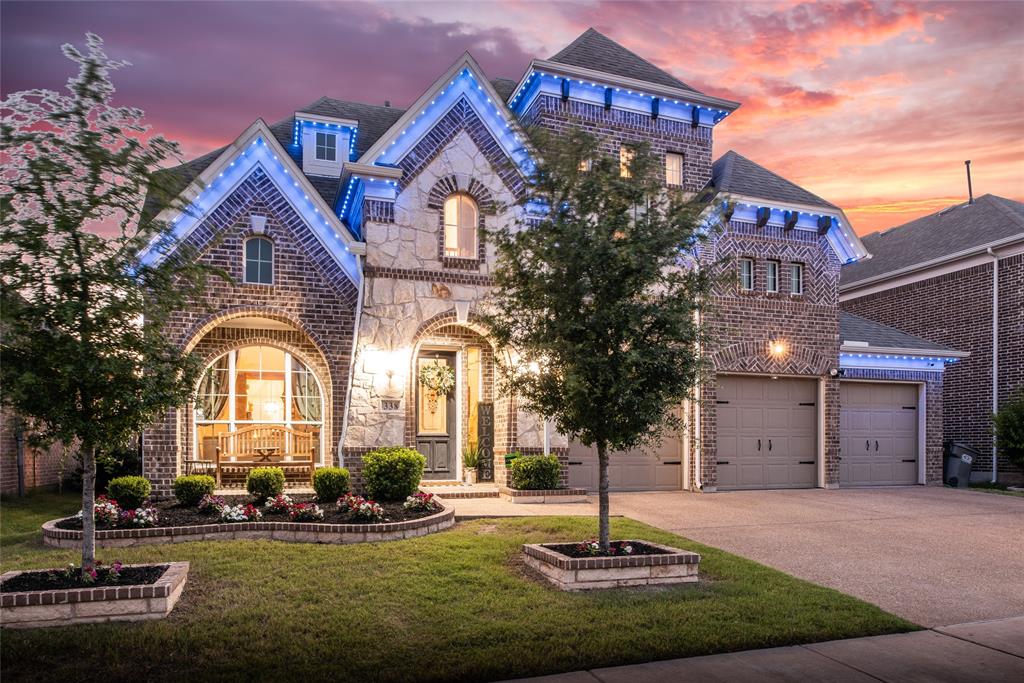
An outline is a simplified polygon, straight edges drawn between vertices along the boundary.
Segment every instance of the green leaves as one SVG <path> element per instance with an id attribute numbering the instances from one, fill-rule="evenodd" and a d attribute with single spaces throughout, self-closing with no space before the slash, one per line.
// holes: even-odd
<path id="1" fill-rule="evenodd" d="M 514 361 L 502 368 L 505 388 L 518 394 L 529 409 L 554 419 L 558 429 L 587 444 L 605 444 L 616 450 L 630 449 L 677 420 L 672 411 L 688 395 L 701 367 L 697 347 L 704 334 L 696 315 L 703 307 L 711 285 L 710 275 L 691 267 L 693 250 L 701 241 L 702 207 L 665 188 L 663 162 L 644 145 L 635 146 L 628 176 L 621 175 L 618 147 L 575 129 L 566 134 L 535 133 L 533 143 L 541 159 L 522 204 L 525 211 L 551 207 L 538 218 L 493 232 L 498 252 L 494 290 L 485 319 L 497 344 L 509 350 Z"/>

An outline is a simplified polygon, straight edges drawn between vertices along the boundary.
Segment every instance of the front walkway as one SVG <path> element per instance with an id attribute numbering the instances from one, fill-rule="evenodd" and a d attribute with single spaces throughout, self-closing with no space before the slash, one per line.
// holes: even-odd
<path id="1" fill-rule="evenodd" d="M 819 681 L 849 682 L 968 681 L 975 683 L 1024 680 L 1024 617 L 996 621 L 971 623 L 911 633 L 860 638 L 822 643 L 662 661 L 554 675 L 526 680 L 536 683 L 652 683 L 664 681 L 696 681 L 717 682 L 756 681 L 769 683 Z"/>

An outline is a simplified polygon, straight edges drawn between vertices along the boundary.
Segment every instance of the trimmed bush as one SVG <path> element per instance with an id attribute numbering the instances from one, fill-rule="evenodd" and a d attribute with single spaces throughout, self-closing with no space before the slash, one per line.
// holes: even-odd
<path id="1" fill-rule="evenodd" d="M 207 475 L 186 475 L 177 477 L 173 485 L 173 492 L 175 497 L 181 505 L 192 507 L 197 506 L 204 496 L 213 494 L 216 483 L 214 477 Z"/>
<path id="2" fill-rule="evenodd" d="M 1024 385 L 1018 389 L 1009 402 L 1003 404 L 998 413 L 993 416 L 993 429 L 999 454 L 1007 458 L 1010 463 L 1017 467 L 1024 467 Z"/>
<path id="3" fill-rule="evenodd" d="M 324 505 L 335 501 L 350 491 L 350 475 L 348 469 L 337 467 L 324 467 L 316 470 L 313 477 L 313 486 L 318 501 Z"/>
<path id="4" fill-rule="evenodd" d="M 389 501 L 402 501 L 417 491 L 427 459 L 415 450 L 396 446 L 377 449 L 363 456 L 363 474 L 368 492 L 373 499 Z"/>
<path id="5" fill-rule="evenodd" d="M 122 509 L 134 509 L 140 507 L 151 493 L 151 484 L 147 479 L 141 476 L 123 476 L 111 480 L 107 487 L 107 496 L 116 500 Z"/>
<path id="6" fill-rule="evenodd" d="M 261 504 L 268 499 L 282 493 L 285 485 L 285 473 L 280 467 L 258 467 L 250 470 L 246 478 L 246 488 L 249 494 L 256 498 L 257 503 Z"/>
<path id="7" fill-rule="evenodd" d="M 511 485 L 513 489 L 524 490 L 551 490 L 559 488 L 560 476 L 560 465 L 556 455 L 521 455 L 510 461 L 511 479 Z"/>

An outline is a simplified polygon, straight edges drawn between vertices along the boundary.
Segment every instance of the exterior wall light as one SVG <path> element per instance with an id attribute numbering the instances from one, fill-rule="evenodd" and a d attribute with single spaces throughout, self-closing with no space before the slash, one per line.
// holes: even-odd
<path id="1" fill-rule="evenodd" d="M 769 341 L 769 353 L 776 358 L 780 358 L 786 354 L 787 350 L 787 345 L 785 341 L 777 336 L 773 336 Z"/>

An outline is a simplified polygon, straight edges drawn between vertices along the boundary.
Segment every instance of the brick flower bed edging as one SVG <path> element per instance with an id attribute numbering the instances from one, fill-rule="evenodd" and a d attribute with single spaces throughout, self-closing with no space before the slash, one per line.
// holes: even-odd
<path id="1" fill-rule="evenodd" d="M 664 550 L 666 554 L 658 554 L 606 557 L 573 558 L 539 544 L 523 544 L 524 562 L 537 571 L 549 582 L 564 591 L 573 591 L 631 586 L 658 585 L 697 582 L 700 554 L 645 541 L 641 542 L 647 545 Z M 640 541 L 623 541 L 635 543 Z"/>
<path id="2" fill-rule="evenodd" d="M 513 503 L 578 503 L 587 502 L 587 490 L 582 488 L 573 488 L 542 490 L 519 490 L 499 485 L 498 491 L 502 497 Z"/>
<path id="3" fill-rule="evenodd" d="M 182 594 L 190 566 L 188 562 L 171 562 L 163 575 L 152 584 L 123 586 L 108 586 L 4 593 L 0 594 L 0 628 L 29 628 L 113 621 L 137 621 L 163 618 L 169 614 Z M 12 570 L 0 576 L 0 583 L 25 572 Z"/>
<path id="4" fill-rule="evenodd" d="M 369 524 L 341 524 L 309 522 L 260 521 L 186 526 L 96 530 L 96 545 L 105 548 L 178 542 L 213 540 L 267 539 L 294 542 L 341 544 L 398 540 L 420 536 L 443 530 L 454 524 L 454 508 L 448 506 L 440 512 L 414 520 Z M 43 540 L 46 545 L 63 548 L 80 548 L 82 531 L 56 528 L 57 520 L 52 520 L 43 524 Z"/>

